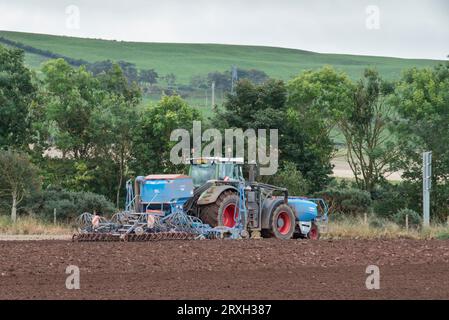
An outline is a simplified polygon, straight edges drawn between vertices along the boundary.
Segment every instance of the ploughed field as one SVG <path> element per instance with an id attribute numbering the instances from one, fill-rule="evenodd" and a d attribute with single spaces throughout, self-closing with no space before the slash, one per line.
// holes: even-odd
<path id="1" fill-rule="evenodd" d="M 412 299 L 449 299 L 449 241 L 443 240 L 322 240 L 318 241 L 298 240 L 284 241 L 265 239 L 261 240 L 234 240 L 166 241 L 139 243 L 75 243 L 68 241 L 0 241 L 0 299 L 255 299 Z M 70 290 L 66 289 L 66 268 L 70 265 L 78 266 L 80 271 L 80 290 Z M 368 265 L 378 265 L 380 273 L 380 290 L 370 290 L 366 288 L 367 270 Z"/>

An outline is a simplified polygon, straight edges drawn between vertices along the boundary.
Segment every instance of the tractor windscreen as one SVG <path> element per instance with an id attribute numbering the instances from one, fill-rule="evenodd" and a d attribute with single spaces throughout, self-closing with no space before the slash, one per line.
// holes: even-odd
<path id="1" fill-rule="evenodd" d="M 212 164 L 208 163 L 210 164 L 200 164 L 192 165 L 190 171 L 190 175 L 192 178 L 194 187 L 198 187 L 204 184 L 208 181 L 211 180 L 216 179 L 216 164 Z"/>

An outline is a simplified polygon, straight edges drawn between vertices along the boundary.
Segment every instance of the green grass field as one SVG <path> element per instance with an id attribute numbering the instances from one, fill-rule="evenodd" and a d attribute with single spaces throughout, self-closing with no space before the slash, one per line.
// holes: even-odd
<path id="1" fill-rule="evenodd" d="M 73 58 L 86 60 L 90 62 L 105 60 L 122 60 L 135 63 L 138 69 L 154 68 L 162 76 L 169 73 L 176 74 L 178 84 L 188 84 L 193 75 L 206 75 L 210 72 L 230 70 L 232 65 L 245 69 L 253 68 L 264 71 L 270 76 L 279 79 L 288 80 L 307 69 L 317 69 L 325 65 L 331 65 L 336 69 L 345 71 L 354 80 L 360 78 L 365 67 L 375 67 L 385 79 L 393 80 L 398 79 L 404 69 L 414 67 L 429 67 L 441 62 L 433 60 L 402 59 L 396 58 L 317 53 L 293 49 L 269 47 L 210 44 L 145 43 L 80 38 L 5 31 L 0 31 L 0 36 L 11 40 Z M 212 115 L 210 95 L 208 101 L 205 92 L 199 91 L 191 94 L 185 98 L 188 103 L 200 110 L 204 117 L 208 117 Z M 26 53 L 26 64 L 39 73 L 40 66 L 47 58 L 36 54 Z M 160 100 L 160 95 L 149 95 L 144 97 L 144 104 Z M 216 91 L 216 104 L 221 105 L 224 95 Z"/>
<path id="2" fill-rule="evenodd" d="M 413 67 L 426 67 L 434 65 L 440 61 L 348 55 L 334 54 L 323 54 L 293 49 L 255 46 L 246 46 L 211 44 L 142 43 L 68 37 L 4 31 L 0 31 L 0 36 L 38 48 L 43 49 L 74 58 L 83 59 L 91 62 L 103 60 L 123 60 L 134 63 L 139 68 L 153 68 L 161 75 L 173 73 L 177 76 L 177 81 L 181 84 L 187 84 L 193 75 L 205 75 L 210 72 L 229 70 L 233 64 L 244 69 L 252 68 L 265 71 L 271 77 L 287 80 L 293 77 L 305 69 L 316 69 L 326 65 L 331 65 L 340 70 L 347 72 L 351 78 L 358 79 L 361 75 L 363 69 L 369 66 L 376 67 L 385 79 L 398 79 L 403 69 Z M 27 64 L 34 69 L 38 69 L 40 65 L 46 59 L 37 55 L 27 53 L 26 58 Z"/>

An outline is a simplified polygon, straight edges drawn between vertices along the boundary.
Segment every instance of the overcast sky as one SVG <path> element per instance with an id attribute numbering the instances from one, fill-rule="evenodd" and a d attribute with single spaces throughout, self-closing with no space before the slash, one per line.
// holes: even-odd
<path id="1" fill-rule="evenodd" d="M 179 42 L 244 44 L 288 47 L 321 52 L 438 59 L 445 59 L 449 53 L 449 0 L 441 0 L 283 0 L 129 0 L 125 1 L 105 0 L 0 0 L 0 30 L 20 31 L 95 38 L 152 42 Z"/>

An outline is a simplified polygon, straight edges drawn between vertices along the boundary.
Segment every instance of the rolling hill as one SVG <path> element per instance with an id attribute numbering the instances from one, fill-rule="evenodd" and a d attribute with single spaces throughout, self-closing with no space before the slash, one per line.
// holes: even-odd
<path id="1" fill-rule="evenodd" d="M 206 75 L 210 72 L 230 70 L 232 65 L 236 65 L 239 69 L 256 69 L 266 72 L 269 76 L 280 79 L 288 80 L 307 69 L 317 69 L 325 65 L 330 65 L 339 70 L 343 70 L 354 80 L 360 78 L 365 67 L 375 67 L 385 79 L 392 80 L 399 79 L 404 69 L 415 67 L 420 68 L 433 66 L 441 62 L 436 60 L 412 59 L 334 54 L 324 54 L 294 49 L 257 46 L 209 44 L 155 43 L 144 43 L 82 38 L 4 31 L 0 31 L 0 37 L 29 46 L 67 57 L 92 62 L 107 60 L 117 61 L 122 60 L 133 63 L 140 69 L 155 69 L 161 76 L 171 73 L 176 74 L 177 84 L 188 84 L 194 75 Z M 210 93 L 202 89 L 190 93 L 184 97 L 188 103 L 201 111 L 204 116 L 209 117 L 213 112 L 211 106 Z M 49 58 L 42 55 L 26 52 L 25 56 L 27 65 L 38 72 L 41 64 Z M 334 174 L 337 176 L 346 177 L 351 175 L 351 171 L 347 163 L 341 159 L 337 159 L 333 162 L 336 166 Z M 160 99 L 160 93 L 144 95 L 142 105 Z M 219 90 L 216 94 L 216 103 L 220 106 L 224 96 L 224 92 Z M 334 140 L 340 144 L 344 142 L 340 133 L 334 132 Z M 1 46 L 5 44 L 0 41 Z"/>
<path id="2" fill-rule="evenodd" d="M 340 70 L 347 72 L 351 78 L 356 79 L 360 77 L 363 69 L 369 66 L 376 67 L 385 79 L 398 79 L 403 69 L 413 67 L 428 67 L 436 64 L 440 61 L 351 55 L 333 54 L 324 54 L 293 49 L 271 47 L 211 44 L 152 43 L 146 43 L 93 39 L 4 31 L 0 31 L 1 37 L 25 44 L 39 49 L 46 50 L 72 58 L 81 59 L 91 62 L 106 60 L 123 60 L 134 63 L 139 68 L 153 68 L 161 75 L 171 73 L 176 74 L 179 84 L 187 84 L 193 75 L 204 75 L 210 72 L 229 70 L 233 64 L 243 69 L 256 69 L 265 71 L 269 76 L 285 80 L 289 79 L 305 69 L 315 69 L 325 65 L 331 65 Z M 46 58 L 36 54 L 26 53 L 26 62 L 32 69 L 38 69 L 40 65 Z"/>

